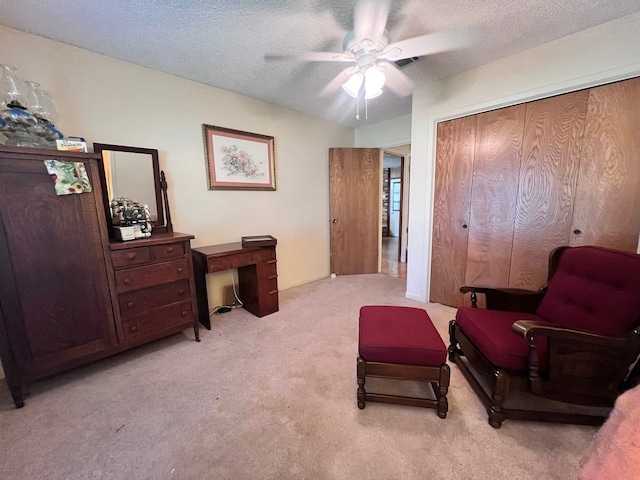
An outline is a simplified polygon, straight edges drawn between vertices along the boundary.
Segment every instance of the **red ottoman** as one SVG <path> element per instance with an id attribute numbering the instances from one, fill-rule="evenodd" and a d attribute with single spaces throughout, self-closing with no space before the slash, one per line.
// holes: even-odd
<path id="1" fill-rule="evenodd" d="M 357 401 L 359 409 L 364 409 L 366 401 L 399 404 L 437 409 L 437 415 L 444 420 L 448 410 L 447 394 L 450 378 L 450 367 L 446 364 L 447 349 L 425 310 L 417 308 L 392 306 L 365 306 L 360 308 L 357 372 Z M 365 387 L 366 376 L 428 382 L 432 385 L 436 400 L 366 392 Z"/>

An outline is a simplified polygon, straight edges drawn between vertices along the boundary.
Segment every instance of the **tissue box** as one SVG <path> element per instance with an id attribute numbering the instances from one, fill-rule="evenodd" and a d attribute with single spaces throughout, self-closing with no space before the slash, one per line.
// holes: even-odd
<path id="1" fill-rule="evenodd" d="M 87 153 L 87 148 L 85 141 L 80 141 L 61 139 L 57 139 L 56 144 L 57 150 L 61 151 L 78 152 Z"/>
<path id="2" fill-rule="evenodd" d="M 136 239 L 134 226 L 123 226 L 125 227 L 119 226 L 121 227 L 113 227 L 117 238 L 124 241 L 132 240 Z"/>

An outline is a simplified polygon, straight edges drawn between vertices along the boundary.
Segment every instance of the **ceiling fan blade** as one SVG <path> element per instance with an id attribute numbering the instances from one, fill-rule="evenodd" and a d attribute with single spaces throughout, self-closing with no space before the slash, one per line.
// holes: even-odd
<path id="1" fill-rule="evenodd" d="M 413 92 L 414 84 L 412 80 L 395 65 L 389 62 L 380 62 L 377 66 L 384 72 L 386 79 L 385 86 L 399 96 L 404 97 L 409 95 Z"/>
<path id="2" fill-rule="evenodd" d="M 478 33 L 476 28 L 466 28 L 422 35 L 393 43 L 388 45 L 381 54 L 381 58 L 393 61 L 415 57 L 420 57 L 441 52 L 464 48 L 473 45 L 477 42 Z"/>
<path id="3" fill-rule="evenodd" d="M 318 93 L 318 96 L 327 97 L 332 95 L 341 88 L 342 84 L 346 82 L 352 74 L 356 72 L 357 68 L 354 66 L 346 68 L 339 73 Z"/>
<path id="4" fill-rule="evenodd" d="M 353 20 L 355 40 L 359 42 L 363 40 L 368 39 L 376 43 L 382 39 L 387 21 L 389 10 L 390 0 L 357 0 L 354 6 L 354 16 Z"/>
<path id="5" fill-rule="evenodd" d="M 294 60 L 320 62 L 347 62 L 354 61 L 354 57 L 343 53 L 333 52 L 307 52 L 300 54 L 265 54 L 263 58 L 267 61 Z"/>

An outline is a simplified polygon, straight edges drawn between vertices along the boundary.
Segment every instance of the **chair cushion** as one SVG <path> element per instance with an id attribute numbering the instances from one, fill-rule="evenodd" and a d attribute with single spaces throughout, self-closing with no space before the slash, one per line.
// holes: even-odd
<path id="1" fill-rule="evenodd" d="M 446 362 L 447 349 L 444 343 L 425 310 L 417 308 L 392 306 L 364 306 L 360 309 L 359 324 L 359 355 L 368 361 L 426 366 L 439 366 Z"/>
<path id="2" fill-rule="evenodd" d="M 578 329 L 609 336 L 620 336 L 630 331 L 640 320 L 640 255 L 594 246 L 584 246 L 565 249 L 562 253 L 557 270 L 550 281 L 547 292 L 535 313 L 547 321 L 571 328 Z"/>
<path id="3" fill-rule="evenodd" d="M 528 369 L 528 357 L 530 349 L 527 340 L 512 331 L 512 324 L 518 320 L 526 320 L 543 321 L 540 317 L 532 314 L 464 307 L 460 307 L 456 315 L 456 322 L 466 335 L 494 366 L 513 371 L 520 371 Z M 547 353 L 547 342 L 546 337 L 540 337 L 537 349 L 540 359 L 541 368 L 545 364 Z"/>

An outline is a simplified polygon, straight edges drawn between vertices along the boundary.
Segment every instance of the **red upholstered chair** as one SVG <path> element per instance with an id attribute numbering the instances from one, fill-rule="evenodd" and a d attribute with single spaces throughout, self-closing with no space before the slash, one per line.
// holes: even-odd
<path id="1" fill-rule="evenodd" d="M 560 247 L 550 253 L 548 283 L 538 291 L 464 286 L 460 291 L 472 294 L 472 307 L 459 308 L 455 319 L 450 322 L 449 360 L 456 363 L 487 408 L 491 426 L 499 429 L 505 419 L 533 420 L 585 424 L 601 424 L 607 416 L 640 353 L 640 255 L 594 246 Z M 476 308 L 476 297 L 478 293 L 486 295 L 487 309 Z M 535 396 L 523 399 L 516 391 L 525 391 Z M 515 406 L 515 396 L 521 404 Z"/>

